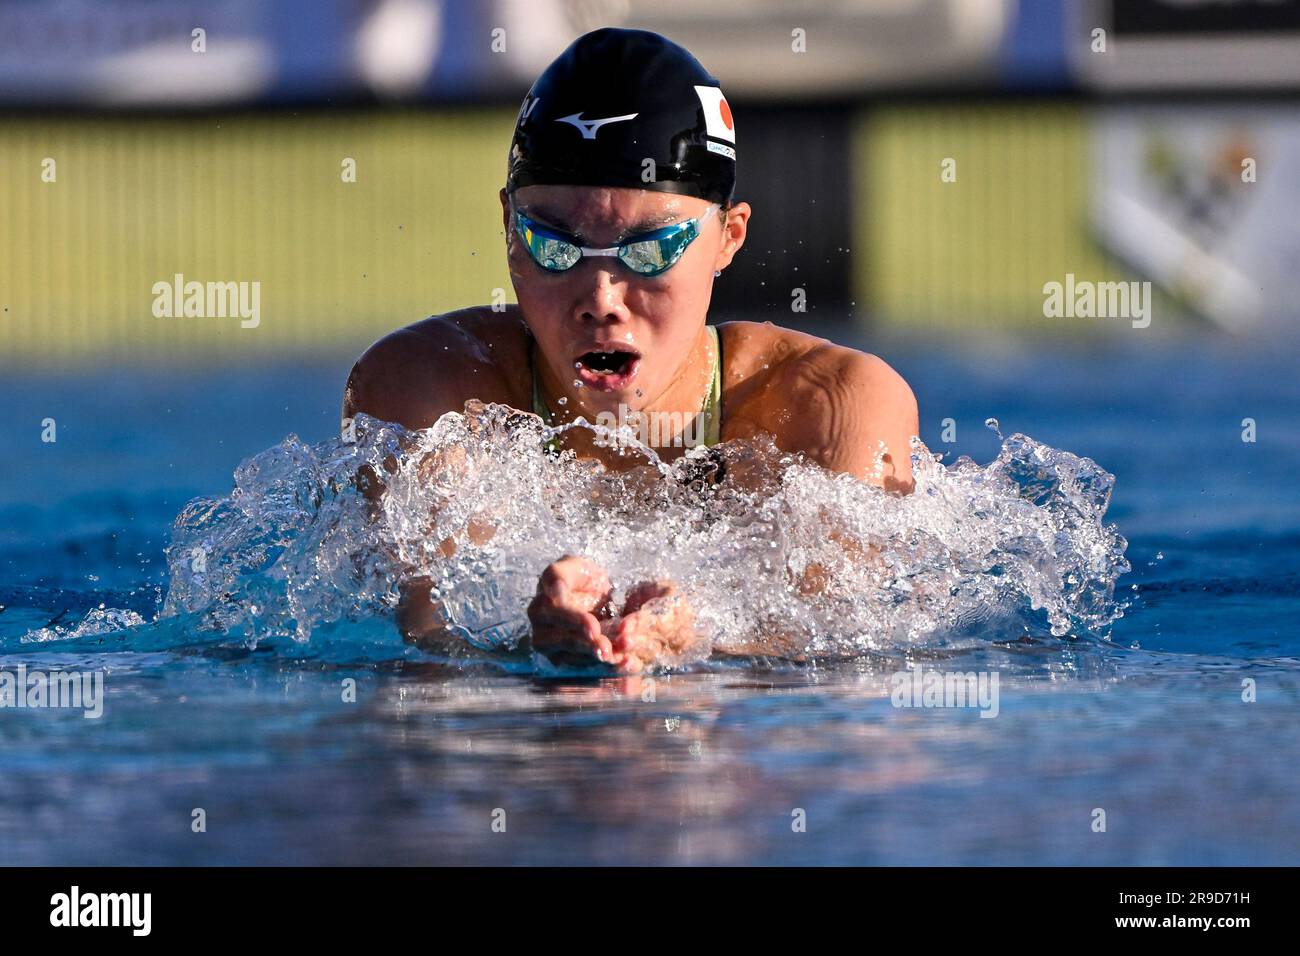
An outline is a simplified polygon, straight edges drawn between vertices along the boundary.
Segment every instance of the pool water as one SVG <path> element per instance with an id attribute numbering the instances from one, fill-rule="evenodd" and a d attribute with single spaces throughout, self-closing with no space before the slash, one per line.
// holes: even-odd
<path id="1" fill-rule="evenodd" d="M 1117 864 L 1294 864 L 1300 861 L 1300 719 L 1300 395 L 1294 342 L 1239 344 L 1210 337 L 1091 346 L 873 344 L 910 380 L 921 401 L 922 438 L 932 451 L 989 462 L 1000 444 L 983 420 L 1094 460 L 1117 479 L 1106 519 L 1129 541 L 1116 595 L 1129 603 L 1104 640 L 1019 639 L 987 621 L 977 640 L 934 649 L 875 646 L 852 658 L 811 664 L 709 661 L 647 679 L 543 676 L 517 660 L 448 662 L 404 644 L 384 618 L 322 621 L 306 642 L 238 640 L 158 614 L 170 584 L 165 550 L 177 516 L 194 497 L 228 495 L 235 466 L 295 433 L 311 443 L 333 436 L 347 359 L 213 370 L 120 368 L 61 374 L 8 370 L 1 380 L 8 465 L 0 496 L 0 669 L 106 671 L 103 718 L 61 709 L 0 709 L 0 844 L 6 864 L 610 863 Z M 973 708 L 894 707 L 895 675 L 907 666 L 998 675 L 997 717 Z M 57 441 L 41 441 L 45 419 L 56 421 Z M 1245 418 L 1255 420 L 1256 442 L 1242 441 Z"/>

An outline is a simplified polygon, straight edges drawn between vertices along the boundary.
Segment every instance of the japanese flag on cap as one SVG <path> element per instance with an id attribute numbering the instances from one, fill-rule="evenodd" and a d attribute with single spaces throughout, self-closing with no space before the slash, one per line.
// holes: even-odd
<path id="1" fill-rule="evenodd" d="M 697 84 L 694 88 L 701 102 L 707 125 L 707 135 L 735 144 L 735 134 L 733 117 L 729 106 L 719 87 Z"/>

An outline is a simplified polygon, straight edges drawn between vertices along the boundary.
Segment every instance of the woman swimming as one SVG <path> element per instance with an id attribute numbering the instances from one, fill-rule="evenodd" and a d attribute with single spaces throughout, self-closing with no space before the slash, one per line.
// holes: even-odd
<path id="1" fill-rule="evenodd" d="M 473 398 L 534 412 L 554 426 L 575 421 L 649 424 L 647 442 L 665 462 L 679 458 L 690 446 L 770 434 L 777 447 L 898 494 L 911 490 L 910 439 L 918 433 L 917 406 L 908 384 L 880 358 L 768 322 L 705 324 L 713 283 L 744 244 L 751 208 L 735 199 L 735 123 L 718 83 L 683 47 L 647 30 L 601 29 L 578 38 L 542 73 L 522 102 L 510 151 L 506 186 L 500 191 L 509 270 L 519 305 L 496 310 L 486 305 L 435 316 L 387 335 L 368 349 L 351 371 L 342 405 L 345 420 L 360 412 L 413 429 L 425 428 Z M 639 671 L 693 642 L 693 611 L 671 581 L 643 581 L 630 588 L 622 609 L 610 607 L 611 587 L 606 571 L 582 556 L 565 555 L 544 569 L 530 611 L 532 649 L 555 661 L 601 662 L 623 671 Z M 406 636 L 419 639 L 440 623 L 426 586 L 407 586 L 399 620 Z M 630 463 L 588 429 L 572 428 L 556 437 L 554 445 L 620 470 Z"/>

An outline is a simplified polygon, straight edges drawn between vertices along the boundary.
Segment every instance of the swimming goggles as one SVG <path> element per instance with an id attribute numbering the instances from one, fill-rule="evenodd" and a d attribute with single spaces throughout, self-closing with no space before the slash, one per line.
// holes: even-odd
<path id="1" fill-rule="evenodd" d="M 585 256 L 613 256 L 621 260 L 628 268 L 642 276 L 659 275 L 675 264 L 693 240 L 700 234 L 702 225 L 721 207 L 715 203 L 700 217 L 683 221 L 643 235 L 631 237 L 616 246 L 601 248 L 582 247 L 579 239 L 539 224 L 514 209 L 515 226 L 533 260 L 548 272 L 560 273 L 571 269 Z"/>

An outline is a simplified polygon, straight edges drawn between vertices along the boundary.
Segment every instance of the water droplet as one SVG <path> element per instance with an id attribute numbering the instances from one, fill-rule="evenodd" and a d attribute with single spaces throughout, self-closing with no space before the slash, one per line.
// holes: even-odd
<path id="1" fill-rule="evenodd" d="M 567 397 L 561 396 L 556 402 L 561 406 L 567 405 L 567 401 L 568 401 Z"/>
<path id="2" fill-rule="evenodd" d="M 582 384 L 581 380 L 575 379 L 573 383 L 575 388 L 581 388 Z"/>

